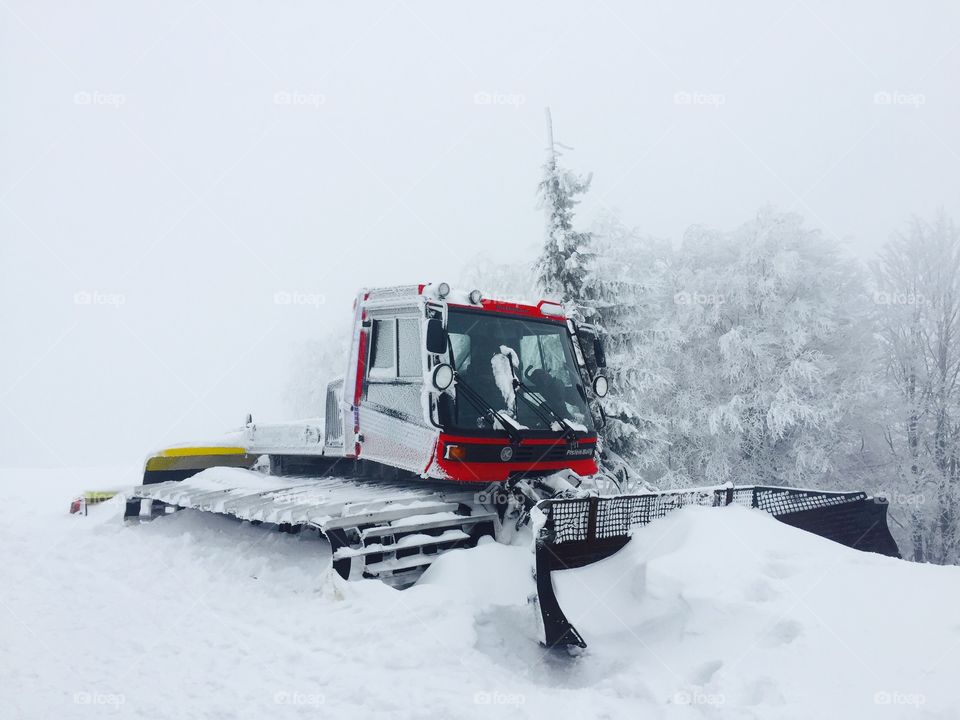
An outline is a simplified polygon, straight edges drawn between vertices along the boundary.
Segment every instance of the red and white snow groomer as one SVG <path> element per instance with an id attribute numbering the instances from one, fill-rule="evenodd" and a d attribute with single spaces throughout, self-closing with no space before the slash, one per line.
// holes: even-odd
<path id="1" fill-rule="evenodd" d="M 459 293 L 442 283 L 364 290 L 357 295 L 344 377 L 327 385 L 325 421 L 259 425 L 249 419 L 241 429 L 214 442 L 165 448 L 147 459 L 143 481 L 129 496 L 126 517 L 146 519 L 184 507 L 220 513 L 294 532 L 315 530 L 331 541 L 334 568 L 345 578 L 378 578 L 400 588 L 413 584 L 438 555 L 449 549 L 472 546 L 482 534 L 508 540 L 529 518 L 534 518 L 536 585 L 543 643 L 552 646 L 585 646 L 583 639 L 563 615 L 551 578 L 553 572 L 573 569 L 609 556 L 627 544 L 632 530 L 685 505 L 744 505 L 764 510 L 783 522 L 859 549 L 895 555 L 898 551 L 886 524 L 886 502 L 859 492 L 838 493 L 775 487 L 714 487 L 668 492 L 637 492 L 598 467 L 598 431 L 605 421 L 598 400 L 607 393 L 604 352 L 593 328 L 576 324 L 558 303 L 543 300 L 534 305 L 483 298 L 480 292 Z"/>

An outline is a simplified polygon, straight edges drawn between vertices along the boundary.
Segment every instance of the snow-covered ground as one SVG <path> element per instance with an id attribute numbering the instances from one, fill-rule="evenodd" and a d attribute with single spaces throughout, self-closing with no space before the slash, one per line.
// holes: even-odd
<path id="1" fill-rule="evenodd" d="M 550 718 L 957 718 L 960 711 L 960 568 L 923 566 L 855 552 L 777 523 L 760 513 L 738 508 L 683 510 L 640 531 L 624 551 L 604 563 L 555 576 L 562 604 L 591 647 L 577 658 L 538 647 L 527 595 L 532 589 L 528 549 L 491 543 L 446 555 L 411 590 L 397 592 L 375 581 L 346 584 L 328 574 L 326 544 L 265 531 L 227 519 L 184 511 L 145 525 L 124 526 L 119 506 L 94 507 L 86 519 L 66 515 L 69 499 L 80 491 L 136 483 L 137 469 L 1 471 L 0 540 L 4 562 L 0 596 L 0 718 L 237 718 L 250 717 L 481 718 L 500 716 Z"/>

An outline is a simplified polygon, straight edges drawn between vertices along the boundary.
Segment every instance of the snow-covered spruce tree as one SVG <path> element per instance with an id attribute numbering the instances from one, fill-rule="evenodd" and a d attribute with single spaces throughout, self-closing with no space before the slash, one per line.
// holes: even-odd
<path id="1" fill-rule="evenodd" d="M 609 214 L 601 217 L 592 227 L 593 253 L 584 276 L 579 301 L 588 315 L 587 320 L 598 326 L 606 347 L 611 391 L 602 403 L 608 419 L 603 438 L 611 450 L 627 460 L 647 481 L 659 481 L 667 470 L 665 463 L 667 419 L 660 401 L 672 388 L 671 354 L 679 339 L 666 314 L 671 299 L 669 275 L 672 249 L 669 242 L 646 237 Z"/>
<path id="2" fill-rule="evenodd" d="M 592 175 L 580 176 L 562 167 L 559 162 L 560 153 L 553 139 L 550 113 L 547 109 L 547 119 L 549 140 L 547 160 L 543 169 L 543 178 L 538 188 L 538 205 L 546 213 L 546 234 L 543 248 L 536 267 L 537 280 L 543 293 L 567 304 L 576 316 L 583 287 L 583 280 L 590 257 L 590 232 L 578 232 L 574 227 L 574 208 L 579 203 L 577 197 L 589 189 Z"/>
<path id="3" fill-rule="evenodd" d="M 886 246 L 874 268 L 878 320 L 884 360 L 884 378 L 888 385 L 885 439 L 900 482 L 891 494 L 892 504 L 901 506 L 908 516 L 912 559 L 938 563 L 960 563 L 960 385 L 960 231 L 941 211 L 932 224 L 914 217 L 904 232 L 896 234 Z"/>
<path id="4" fill-rule="evenodd" d="M 674 301 L 669 322 L 677 326 L 670 331 L 681 339 L 672 360 L 674 373 L 671 390 L 660 398 L 661 411 L 668 420 L 667 466 L 671 484 L 730 481 L 763 484 L 830 485 L 838 468 L 837 461 L 857 439 L 849 419 L 866 389 L 864 350 L 870 346 L 867 297 L 856 266 L 840 257 L 836 248 L 817 231 L 806 229 L 800 216 L 766 210 L 734 233 L 722 234 L 693 227 L 686 235 L 673 272 Z"/>

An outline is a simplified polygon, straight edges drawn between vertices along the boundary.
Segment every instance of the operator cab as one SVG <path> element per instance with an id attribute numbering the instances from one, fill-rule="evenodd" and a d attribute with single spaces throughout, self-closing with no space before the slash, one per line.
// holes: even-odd
<path id="1" fill-rule="evenodd" d="M 331 415 L 338 414 L 336 422 L 328 418 L 326 444 L 333 448 L 339 443 L 345 458 L 368 460 L 429 478 L 482 483 L 501 481 L 520 475 L 548 474 L 567 469 L 586 476 L 596 472 L 597 428 L 603 417 L 595 403 L 600 377 L 588 366 L 576 324 L 567 319 L 561 305 L 547 301 L 529 305 L 485 299 L 479 292 L 453 293 L 445 283 L 361 291 L 355 306 L 355 329 L 347 373 L 342 385 L 329 389 Z"/>
<path id="2" fill-rule="evenodd" d="M 566 469 L 585 475 L 596 473 L 597 427 L 603 415 L 593 401 L 605 392 L 605 380 L 588 367 L 575 323 L 567 319 L 561 305 L 544 300 L 535 306 L 483 299 L 475 290 L 466 301 L 427 302 L 426 361 L 430 379 L 430 420 L 440 431 L 435 465 L 449 476 L 462 480 L 504 480 L 517 476 L 544 475 Z M 603 347 L 590 341 L 594 356 Z"/>
<path id="3" fill-rule="evenodd" d="M 586 433 L 595 429 L 588 405 L 587 392 L 576 362 L 572 340 L 563 321 L 517 316 L 473 308 L 449 307 L 447 323 L 448 351 L 444 359 L 454 370 L 460 392 L 455 388 L 441 422 L 446 429 L 468 432 L 504 430 L 502 418 L 514 423 L 516 430 L 555 433 L 572 430 Z"/>

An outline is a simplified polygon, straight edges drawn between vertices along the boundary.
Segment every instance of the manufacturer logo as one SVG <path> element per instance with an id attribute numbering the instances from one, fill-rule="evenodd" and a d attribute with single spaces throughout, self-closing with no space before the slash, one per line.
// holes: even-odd
<path id="1" fill-rule="evenodd" d="M 500 457 L 501 461 L 508 462 L 513 458 L 514 452 L 513 448 L 510 446 L 506 446 L 501 449 L 500 453 Z"/>
<path id="2" fill-rule="evenodd" d="M 566 450 L 566 455 L 571 456 L 593 456 L 593 448 L 589 446 L 584 447 L 572 446 Z"/>

